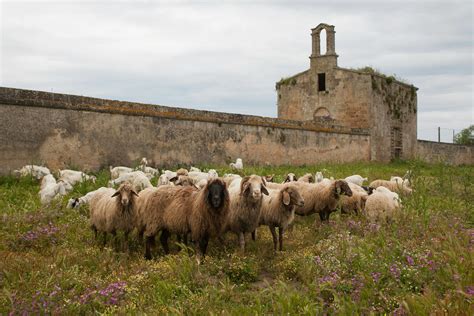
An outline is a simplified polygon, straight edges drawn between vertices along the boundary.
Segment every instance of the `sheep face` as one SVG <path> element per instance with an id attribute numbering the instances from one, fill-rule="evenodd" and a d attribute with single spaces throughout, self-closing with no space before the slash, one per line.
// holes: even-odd
<path id="1" fill-rule="evenodd" d="M 293 173 L 288 173 L 286 179 L 285 178 L 284 183 L 290 182 L 297 181 L 297 178 L 295 174 Z"/>
<path id="2" fill-rule="evenodd" d="M 283 190 L 282 195 L 282 201 L 284 205 L 289 206 L 296 206 L 300 207 L 304 206 L 304 200 L 303 198 L 297 189 L 293 187 L 288 187 Z"/>
<path id="3" fill-rule="evenodd" d="M 316 181 L 318 183 L 322 181 L 323 181 L 324 178 L 322 172 L 318 171 L 315 175 Z"/>
<path id="4" fill-rule="evenodd" d="M 224 182 L 217 179 L 207 184 L 208 196 L 207 194 L 209 204 L 215 209 L 220 209 L 228 198 L 228 194 L 225 183 Z"/>
<path id="5" fill-rule="evenodd" d="M 337 180 L 334 185 L 335 186 L 334 191 L 335 196 L 337 197 L 341 195 L 345 195 L 351 197 L 352 195 L 352 191 L 349 186 L 347 182 L 343 180 Z"/>
<path id="6" fill-rule="evenodd" d="M 274 176 L 274 174 L 270 175 L 266 175 L 265 178 L 266 182 L 273 182 Z"/>
<path id="7" fill-rule="evenodd" d="M 262 197 L 262 193 L 266 195 L 270 194 L 269 193 L 265 185 L 265 181 L 262 177 L 254 175 L 250 176 L 244 177 L 241 183 L 241 189 L 240 191 L 242 195 L 251 195 L 251 196 L 255 201 L 259 201 Z"/>
<path id="8" fill-rule="evenodd" d="M 133 189 L 130 183 L 123 183 L 118 189 L 112 196 L 113 197 L 118 197 L 122 206 L 126 208 L 127 207 L 129 206 L 130 202 L 133 198 L 133 195 L 138 196 L 138 195 Z"/>

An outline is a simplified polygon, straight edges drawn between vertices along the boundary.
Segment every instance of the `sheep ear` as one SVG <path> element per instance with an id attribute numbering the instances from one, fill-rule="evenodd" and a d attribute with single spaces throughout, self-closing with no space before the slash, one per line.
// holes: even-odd
<path id="1" fill-rule="evenodd" d="M 178 177 L 174 177 L 168 180 L 171 182 L 176 182 L 178 179 Z"/>
<path id="2" fill-rule="evenodd" d="M 115 197 L 119 195 L 120 193 L 120 191 L 116 191 L 111 197 Z"/>
<path id="3" fill-rule="evenodd" d="M 131 190 L 132 194 L 138 197 L 139 196 L 138 193 L 133 190 Z"/>
<path id="4" fill-rule="evenodd" d="M 266 195 L 269 195 L 269 193 L 267 189 L 263 184 L 261 187 L 261 189 L 262 193 Z"/>
<path id="5" fill-rule="evenodd" d="M 261 176 L 261 178 L 264 186 L 265 184 L 266 186 L 266 181 L 265 177 Z"/>
<path id="6" fill-rule="evenodd" d="M 287 191 L 283 191 L 283 204 L 287 206 L 290 204 L 290 196 L 288 192 Z"/>
<path id="7" fill-rule="evenodd" d="M 288 174 L 286 178 L 283 182 L 284 183 L 290 182 Z"/>
<path id="8" fill-rule="evenodd" d="M 243 178 L 241 183 L 241 187 L 240 194 L 243 194 L 247 189 L 248 191 L 249 185 L 249 183 L 248 182 L 250 178 L 251 177 L 247 176 Z"/>

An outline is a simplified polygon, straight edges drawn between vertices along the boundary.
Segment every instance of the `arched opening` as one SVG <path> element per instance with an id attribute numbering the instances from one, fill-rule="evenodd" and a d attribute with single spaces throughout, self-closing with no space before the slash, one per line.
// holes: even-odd
<path id="1" fill-rule="evenodd" d="M 327 34 L 325 29 L 323 28 L 320 32 L 320 53 L 321 55 L 325 55 L 327 52 Z"/>
<path id="2" fill-rule="evenodd" d="M 315 120 L 319 120 L 323 119 L 328 120 L 332 119 L 331 115 L 329 111 L 326 107 L 320 107 L 315 111 L 313 116 Z"/>

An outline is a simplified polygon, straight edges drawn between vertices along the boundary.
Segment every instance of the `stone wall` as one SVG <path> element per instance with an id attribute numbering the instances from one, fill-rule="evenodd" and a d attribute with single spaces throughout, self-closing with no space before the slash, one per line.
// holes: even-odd
<path id="1" fill-rule="evenodd" d="M 453 165 L 470 165 L 474 164 L 474 146 L 459 145 L 455 144 L 446 143 L 442 143 L 420 140 L 418 140 L 416 148 L 416 154 L 417 158 L 430 163 L 445 163 Z"/>
<path id="2" fill-rule="evenodd" d="M 111 165 L 131 165 L 143 157 L 151 159 L 154 165 L 163 167 L 176 165 L 205 164 L 224 165 L 239 156 L 245 163 L 259 165 L 267 164 L 276 165 L 289 164 L 294 165 L 313 164 L 324 161 L 339 162 L 370 160 L 370 138 L 367 130 L 333 126 L 329 127 L 311 122 L 301 122 L 260 117 L 192 110 L 51 93 L 7 88 L 0 88 L 0 174 L 5 174 L 16 168 L 29 163 L 45 164 L 54 169 L 71 166 L 83 169 L 96 170 Z"/>

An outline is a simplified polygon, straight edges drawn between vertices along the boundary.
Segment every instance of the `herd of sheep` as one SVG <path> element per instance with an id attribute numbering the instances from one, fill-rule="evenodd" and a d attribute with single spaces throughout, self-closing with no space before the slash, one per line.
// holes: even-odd
<path id="1" fill-rule="evenodd" d="M 165 170 L 161 172 L 147 165 L 147 159 L 143 158 L 139 167 L 134 169 L 127 167 L 110 167 L 109 187 L 102 187 L 83 196 L 69 200 L 68 207 L 73 209 L 88 203 L 90 211 L 90 225 L 97 239 L 99 232 L 103 237 L 103 244 L 106 245 L 108 233 L 115 237 L 119 231 L 124 233 L 125 241 L 124 245 L 127 249 L 129 233 L 136 230 L 140 241 L 145 240 L 145 258 L 150 259 L 156 236 L 160 234 L 159 238 L 165 254 L 169 252 L 168 239 L 172 234 L 187 245 L 188 237 L 195 245 L 198 263 L 205 256 L 209 238 L 221 239 L 228 231 L 237 234 L 241 250 L 245 252 L 246 236 L 251 235 L 254 240 L 258 226 L 268 226 L 273 238 L 274 250 L 283 250 L 283 234 L 292 223 L 296 215 L 306 216 L 318 213 L 321 221 L 327 221 L 331 213 L 339 210 L 343 213 L 360 213 L 372 220 L 385 220 L 402 207 L 398 194 L 411 195 L 410 171 L 403 177 L 394 176 L 389 180 L 374 180 L 367 186 L 362 185 L 368 179 L 356 174 L 342 179 L 325 178 L 321 172 L 306 174 L 299 178 L 290 172 L 283 183 L 274 183 L 272 176 L 225 174 L 220 178 L 214 168 L 205 172 L 193 167 L 188 170 L 182 168 L 175 171 Z M 47 167 L 29 165 L 13 172 L 19 176 L 29 175 L 41 180 L 40 198 L 42 204 L 48 205 L 55 197 L 64 195 L 71 191 L 75 184 L 84 181 L 96 181 L 95 177 L 76 170 L 59 170 L 57 181 Z M 242 160 L 238 159 L 231 167 L 241 173 L 243 166 Z M 153 186 L 150 180 L 158 176 L 158 186 Z"/>

